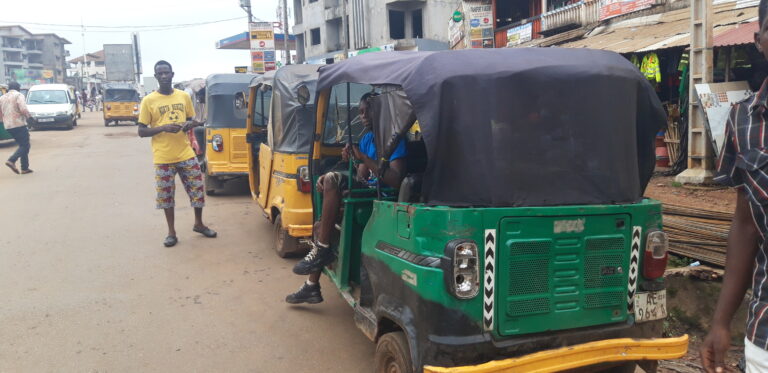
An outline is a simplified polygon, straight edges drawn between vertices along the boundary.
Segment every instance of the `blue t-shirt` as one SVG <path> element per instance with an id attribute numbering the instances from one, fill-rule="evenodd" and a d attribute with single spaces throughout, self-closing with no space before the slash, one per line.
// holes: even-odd
<path id="1" fill-rule="evenodd" d="M 375 142 L 374 137 L 372 132 L 368 132 L 364 134 L 359 143 L 359 150 L 363 153 L 369 158 L 377 162 L 377 151 Z M 390 162 L 400 158 L 404 158 L 406 155 L 406 147 L 405 140 L 401 139 L 396 148 L 392 154 L 389 159 Z"/>

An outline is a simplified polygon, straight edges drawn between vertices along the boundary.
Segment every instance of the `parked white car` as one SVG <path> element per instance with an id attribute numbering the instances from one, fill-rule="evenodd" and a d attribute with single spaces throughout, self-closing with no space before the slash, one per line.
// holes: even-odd
<path id="1" fill-rule="evenodd" d="M 48 127 L 62 127 L 70 129 L 77 125 L 77 117 L 78 113 L 77 100 L 73 88 L 64 84 L 43 84 L 32 86 L 29 90 L 27 97 L 26 95 L 27 104 L 31 117 L 28 121 L 28 127 L 33 130 Z"/>

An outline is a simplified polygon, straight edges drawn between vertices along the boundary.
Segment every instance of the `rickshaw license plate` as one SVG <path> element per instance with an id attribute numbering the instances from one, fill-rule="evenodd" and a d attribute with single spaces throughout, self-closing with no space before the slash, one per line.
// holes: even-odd
<path id="1" fill-rule="evenodd" d="M 662 319 L 666 318 L 667 314 L 666 303 L 666 290 L 660 290 L 662 291 L 639 293 L 637 293 L 634 298 L 634 306 L 635 322 L 641 322 Z"/>
<path id="2" fill-rule="evenodd" d="M 41 122 L 53 122 L 54 120 L 54 118 L 42 118 L 37 121 Z"/>

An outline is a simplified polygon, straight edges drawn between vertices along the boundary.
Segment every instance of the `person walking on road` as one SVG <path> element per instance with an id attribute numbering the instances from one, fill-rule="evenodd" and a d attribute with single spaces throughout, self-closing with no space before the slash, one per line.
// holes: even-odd
<path id="1" fill-rule="evenodd" d="M 174 225 L 175 187 L 175 175 L 179 174 L 195 213 L 195 222 L 192 230 L 210 238 L 216 237 L 217 233 L 202 223 L 202 213 L 204 202 L 204 189 L 201 169 L 186 134 L 187 130 L 202 125 L 191 119 L 196 115 L 189 95 L 172 87 L 173 71 L 169 62 L 161 60 L 154 65 L 154 75 L 159 84 L 159 89 L 145 97 L 141 102 L 138 133 L 139 137 L 151 137 L 157 194 L 156 207 L 164 210 L 169 232 L 163 244 L 167 247 L 175 246 L 178 241 Z"/>
<path id="2" fill-rule="evenodd" d="M 9 90 L 6 94 L 0 96 L 0 118 L 4 124 L 5 128 L 16 141 L 18 148 L 5 163 L 15 174 L 28 174 L 33 172 L 29 167 L 30 136 L 26 124 L 27 118 L 30 118 L 30 114 L 26 105 L 24 95 L 19 92 L 20 86 L 18 82 L 12 82 L 8 84 Z M 21 159 L 21 172 L 16 166 L 16 161 Z"/>
<path id="3" fill-rule="evenodd" d="M 746 99 L 732 106 L 726 125 L 723 148 L 720 153 L 715 181 L 737 189 L 737 201 L 734 216 L 728 237 L 725 276 L 721 292 L 715 310 L 710 330 L 700 349 L 703 368 L 709 373 L 726 372 L 724 361 L 731 344 L 730 324 L 737 309 L 743 301 L 747 289 L 751 286 L 752 292 L 749 302 L 745 339 L 746 373 L 768 372 L 768 240 L 768 164 L 764 145 L 768 138 L 766 123 L 768 119 L 768 78 L 759 90 Z M 759 29 L 754 36 L 757 49 L 768 61 L 768 0 L 761 0 L 758 7 Z"/>

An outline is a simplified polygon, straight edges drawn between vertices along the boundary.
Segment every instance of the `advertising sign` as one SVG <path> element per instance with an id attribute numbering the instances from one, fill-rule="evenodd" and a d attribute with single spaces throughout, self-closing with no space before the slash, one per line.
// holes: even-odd
<path id="1" fill-rule="evenodd" d="M 510 47 L 518 45 L 528 41 L 532 40 L 532 23 L 527 23 L 507 30 L 507 47 Z"/>
<path id="2" fill-rule="evenodd" d="M 106 80 L 111 81 L 135 81 L 134 49 L 132 44 L 103 44 L 105 62 Z"/>
<path id="3" fill-rule="evenodd" d="M 655 0 L 600 0 L 600 20 L 602 20 L 637 11 L 649 8 L 657 1 Z"/>
<path id="4" fill-rule="evenodd" d="M 234 69 L 235 69 L 235 73 L 247 73 L 247 66 L 235 66 Z"/>
<path id="5" fill-rule="evenodd" d="M 750 93 L 748 82 L 744 81 L 735 82 L 696 84 L 695 88 L 700 101 L 700 105 L 704 110 L 707 119 L 706 126 L 709 135 L 712 140 L 716 158 L 718 157 L 723 145 L 724 139 L 725 127 L 731 107 L 735 103 L 748 97 Z"/>
<path id="6" fill-rule="evenodd" d="M 249 36 L 250 40 L 252 72 L 256 73 L 262 73 L 276 69 L 275 43 L 274 36 L 273 26 L 271 22 L 255 22 L 250 24 Z"/>
<path id="7" fill-rule="evenodd" d="M 11 72 L 12 79 L 17 82 L 21 85 L 25 87 L 29 87 L 33 85 L 49 83 L 53 83 L 53 71 L 49 70 L 42 70 L 20 69 L 12 69 Z"/>
<path id="8" fill-rule="evenodd" d="M 448 31 L 449 29 L 449 47 L 452 49 L 459 49 L 463 47 L 458 44 L 463 41 L 464 37 L 464 22 L 462 18 L 457 21 L 455 16 L 449 20 Z"/>
<path id="9" fill-rule="evenodd" d="M 493 8 L 491 2 L 487 0 L 479 1 L 465 2 L 465 12 L 468 16 L 470 29 L 469 31 L 471 48 L 494 48 L 494 36 L 493 29 L 494 25 Z"/>

